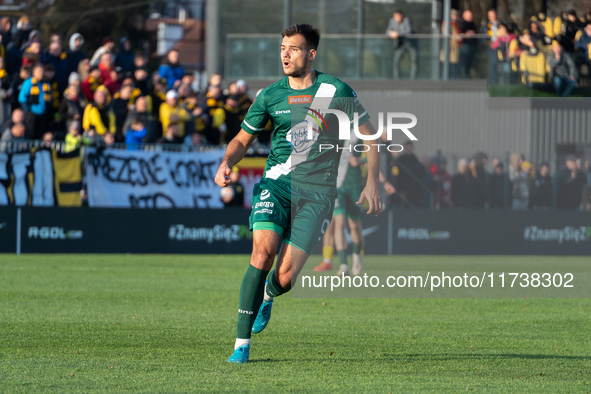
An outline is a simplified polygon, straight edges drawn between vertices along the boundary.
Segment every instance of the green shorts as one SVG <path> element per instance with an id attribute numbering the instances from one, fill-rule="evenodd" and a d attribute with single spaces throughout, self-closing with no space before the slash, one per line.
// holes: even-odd
<path id="1" fill-rule="evenodd" d="M 319 193 L 297 187 L 285 182 L 264 178 L 254 186 L 252 201 L 252 210 L 249 220 L 250 230 L 264 229 L 276 231 L 282 237 L 282 241 L 295 247 L 310 255 L 316 245 L 321 239 L 330 224 L 334 207 L 335 195 L 327 193 Z"/>
<path id="2" fill-rule="evenodd" d="M 354 220 L 360 220 L 361 216 L 362 206 L 355 203 L 358 201 L 362 191 L 361 187 L 342 187 L 337 190 L 337 198 L 335 202 L 334 216 L 342 215 L 346 214 L 349 219 Z"/>

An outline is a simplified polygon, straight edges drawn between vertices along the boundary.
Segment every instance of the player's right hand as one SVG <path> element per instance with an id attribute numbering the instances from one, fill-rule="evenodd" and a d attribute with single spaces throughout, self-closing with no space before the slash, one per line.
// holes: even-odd
<path id="1" fill-rule="evenodd" d="M 230 178 L 229 176 L 231 172 L 231 168 L 225 163 L 222 163 L 219 167 L 216 174 L 215 181 L 220 187 L 227 187 L 231 182 Z"/>

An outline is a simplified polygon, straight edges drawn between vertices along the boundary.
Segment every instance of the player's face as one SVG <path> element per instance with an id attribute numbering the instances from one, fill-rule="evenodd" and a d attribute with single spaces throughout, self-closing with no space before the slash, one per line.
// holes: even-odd
<path id="1" fill-rule="evenodd" d="M 314 49 L 307 49 L 305 39 L 301 34 L 297 34 L 290 37 L 284 37 L 281 46 L 281 57 L 283 70 L 285 75 L 298 78 L 306 74 L 309 63 L 314 59 L 316 52 Z"/>

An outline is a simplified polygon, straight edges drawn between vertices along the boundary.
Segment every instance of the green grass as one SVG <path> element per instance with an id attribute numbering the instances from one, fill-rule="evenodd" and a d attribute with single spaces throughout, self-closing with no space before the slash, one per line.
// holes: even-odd
<path id="1" fill-rule="evenodd" d="M 376 392 L 591 392 L 591 303 L 589 299 L 296 299 L 286 295 L 276 300 L 268 329 L 254 337 L 250 364 L 233 366 L 225 362 L 233 349 L 239 285 L 249 259 L 243 256 L 31 255 L 0 255 L 0 393 L 139 392 L 328 392 L 351 393 Z M 471 257 L 423 257 L 443 263 Z M 509 257 L 486 257 L 492 265 Z M 415 257 L 394 257 L 398 261 L 412 262 Z M 370 267 L 373 259 L 367 257 L 365 266 Z"/>

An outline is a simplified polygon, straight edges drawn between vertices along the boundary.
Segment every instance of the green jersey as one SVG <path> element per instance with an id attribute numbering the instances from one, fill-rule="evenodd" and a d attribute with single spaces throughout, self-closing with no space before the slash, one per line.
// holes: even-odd
<path id="1" fill-rule="evenodd" d="M 352 126 L 354 114 L 358 113 L 358 126 L 368 120 L 369 116 L 357 98 L 355 93 L 347 84 L 332 76 L 316 71 L 316 78 L 312 85 L 306 89 L 296 90 L 289 87 L 288 76 L 261 91 L 250 108 L 242 124 L 242 130 L 255 135 L 261 132 L 270 119 L 274 128 L 272 140 L 272 148 L 267 161 L 263 177 L 288 182 L 301 188 L 325 193 L 334 191 L 336 186 L 337 173 L 341 149 L 336 150 L 339 145 L 339 123 L 336 115 L 329 113 L 323 113 L 323 109 L 335 109 L 344 112 L 349 118 Z M 320 148 L 321 143 L 324 148 L 333 145 L 332 149 Z M 314 129 L 310 134 L 308 124 Z"/>

